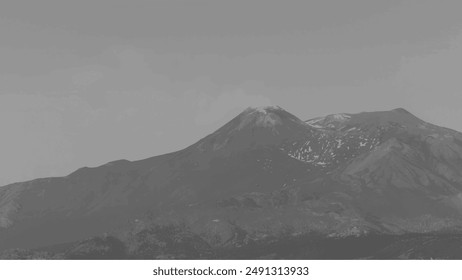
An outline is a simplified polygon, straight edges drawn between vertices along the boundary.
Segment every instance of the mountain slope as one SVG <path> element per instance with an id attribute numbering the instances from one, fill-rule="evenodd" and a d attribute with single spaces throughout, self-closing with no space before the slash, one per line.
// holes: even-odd
<path id="1" fill-rule="evenodd" d="M 32 248 L 78 240 L 107 232 L 123 231 L 139 222 L 154 222 L 160 224 L 181 223 L 201 236 L 212 246 L 236 247 L 254 240 L 263 240 L 272 236 L 297 236 L 315 232 L 325 236 L 359 236 L 370 233 L 400 234 L 406 232 L 428 232 L 458 230 L 462 222 L 460 216 L 462 209 L 462 137 L 460 133 L 424 122 L 403 109 L 381 112 L 330 115 L 304 122 L 279 107 L 248 108 L 215 132 L 181 151 L 133 162 L 122 160 L 94 168 L 83 168 L 65 177 L 41 179 L 0 187 L 0 250 L 15 247 Z"/>

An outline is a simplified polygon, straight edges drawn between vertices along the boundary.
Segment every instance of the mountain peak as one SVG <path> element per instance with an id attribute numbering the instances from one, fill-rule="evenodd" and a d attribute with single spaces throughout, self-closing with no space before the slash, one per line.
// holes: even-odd
<path id="1" fill-rule="evenodd" d="M 283 124 L 280 114 L 280 112 L 285 112 L 282 108 L 274 106 L 264 106 L 262 107 L 251 107 L 247 108 L 244 112 L 240 114 L 240 122 L 238 125 L 237 129 L 240 130 L 250 125 L 254 126 L 263 127 L 272 127 Z"/>
<path id="2" fill-rule="evenodd" d="M 261 113 L 265 114 L 277 111 L 285 111 L 284 109 L 279 106 L 267 105 L 269 106 L 265 106 L 249 107 L 243 111 L 246 112 L 254 112 Z"/>
<path id="3" fill-rule="evenodd" d="M 358 121 L 367 122 L 390 123 L 390 122 L 397 123 L 404 125 L 417 125 L 423 123 L 423 121 L 411 113 L 407 110 L 403 108 L 396 108 L 391 110 L 387 111 L 365 112 L 354 115 L 354 119 Z"/>
<path id="4" fill-rule="evenodd" d="M 382 126 L 391 125 L 399 126 L 405 129 L 411 130 L 415 132 L 417 128 L 419 131 L 427 128 L 427 124 L 404 108 L 397 108 L 391 110 L 385 111 L 363 112 L 355 114 L 346 114 L 342 113 L 338 114 L 333 114 L 308 120 L 306 122 L 309 126 L 320 129 L 339 130 L 347 127 L 351 128 L 357 126 L 373 128 Z"/>
<path id="5" fill-rule="evenodd" d="M 351 115 L 343 113 L 339 113 L 337 114 L 333 114 L 308 120 L 305 122 L 312 127 L 319 128 L 335 128 L 351 119 Z"/>
<path id="6" fill-rule="evenodd" d="M 139 161 L 115 161 L 99 167 L 81 169 L 66 177 L 36 180 L 0 187 L 0 251 L 17 247 L 24 249 L 39 248 L 61 248 L 67 252 L 75 250 L 63 245 L 110 232 L 121 238 L 124 246 L 132 246 L 131 256 L 138 258 L 170 256 L 184 258 L 184 252 L 173 250 L 180 246 L 199 248 L 191 257 L 203 256 L 203 248 L 217 252 L 248 253 L 251 248 L 245 240 L 252 240 L 263 246 L 281 247 L 286 252 L 285 229 L 290 229 L 289 237 L 295 233 L 302 238 L 365 236 L 369 233 L 402 236 L 402 233 L 423 234 L 454 231 L 461 234 L 462 224 L 462 138 L 452 137 L 452 132 L 424 122 L 401 108 L 385 111 L 354 114 L 334 114 L 304 122 L 277 105 L 247 109 L 210 135 L 180 151 Z M 99 247 L 84 246 L 79 242 L 76 246 L 87 252 L 80 256 L 107 256 Z M 139 245 L 157 248 L 159 242 L 170 242 L 173 252 L 168 248 L 155 254 L 145 251 Z M 172 239 L 160 239 L 170 227 L 181 223 L 182 227 Z M 321 239 L 306 239 L 306 245 Z M 16 251 L 9 251 L 7 255 L 16 256 Z M 282 242 L 272 246 L 274 239 Z"/>
<path id="7" fill-rule="evenodd" d="M 241 150 L 245 148 L 256 146 L 271 146 L 278 145 L 287 140 L 297 138 L 310 132 L 310 130 L 305 123 L 295 116 L 278 106 L 264 106 L 262 107 L 250 107 L 246 109 L 240 114 L 210 135 L 200 141 L 198 145 L 200 151 L 210 150 L 214 151 L 221 150 L 225 148 L 232 150 Z"/>
<path id="8" fill-rule="evenodd" d="M 280 125 L 287 125 L 288 122 L 294 122 L 300 124 L 304 123 L 298 118 L 285 110 L 279 106 L 262 106 L 260 107 L 250 107 L 243 111 L 238 117 L 240 121 L 237 127 L 239 130 L 250 125 L 253 126 L 260 127 L 273 128 Z"/>
<path id="9" fill-rule="evenodd" d="M 408 114 L 412 115 L 409 111 L 405 109 L 400 107 L 401 108 L 396 108 L 390 111 L 394 112 Z"/>

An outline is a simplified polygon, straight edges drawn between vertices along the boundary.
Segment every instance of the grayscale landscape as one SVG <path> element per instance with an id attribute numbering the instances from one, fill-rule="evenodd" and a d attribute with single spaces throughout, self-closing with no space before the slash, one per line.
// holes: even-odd
<path id="1" fill-rule="evenodd" d="M 120 259 L 125 260 L 194 259 L 455 259 L 462 259 L 462 0 L 317 0 L 303 1 L 249 0 L 147 0 L 11 1 L 0 1 L 0 259 Z"/>
<path id="2" fill-rule="evenodd" d="M 325 259 L 376 258 L 461 258 L 462 234 L 462 133 L 425 122 L 404 109 L 353 114 L 335 114 L 304 121 L 277 106 L 247 109 L 219 129 L 183 150 L 138 161 L 118 160 L 93 168 L 82 168 L 64 177 L 46 178 L 8 185 L 0 189 L 0 241 L 3 258 L 68 258 L 72 259 L 115 258 L 153 259 L 160 258 L 302 258 Z"/>

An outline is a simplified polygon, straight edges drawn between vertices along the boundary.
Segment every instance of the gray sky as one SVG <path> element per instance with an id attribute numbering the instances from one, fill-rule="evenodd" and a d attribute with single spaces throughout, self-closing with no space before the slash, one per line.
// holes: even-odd
<path id="1" fill-rule="evenodd" d="M 115 159 L 140 159 L 183 148 L 216 129 L 248 106 L 279 105 L 303 119 L 333 113 L 384 110 L 402 106 L 427 121 L 462 131 L 462 1 L 427 0 L 406 1 L 339 0 L 299 1 L 192 1 L 119 1 L 113 0 L 45 1 L 4 1 L 0 1 L 0 185 L 39 177 L 65 175 L 82 166 L 96 166 Z"/>

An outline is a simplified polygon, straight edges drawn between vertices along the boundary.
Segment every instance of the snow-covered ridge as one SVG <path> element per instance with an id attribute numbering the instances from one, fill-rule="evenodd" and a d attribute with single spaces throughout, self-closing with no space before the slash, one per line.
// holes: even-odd
<path id="1" fill-rule="evenodd" d="M 324 117 L 317 117 L 319 118 L 310 119 L 312 120 L 307 120 L 306 123 L 312 126 L 313 126 L 318 122 L 324 119 Z"/>
<path id="2" fill-rule="evenodd" d="M 350 129 L 347 131 L 338 130 L 332 131 L 326 128 L 330 127 L 326 125 L 308 138 L 303 140 L 288 144 L 283 149 L 289 156 L 302 162 L 308 163 L 312 166 L 317 166 L 321 168 L 333 168 L 356 157 L 363 153 L 373 150 L 381 144 L 381 136 L 383 132 L 380 130 L 370 134 L 359 131 L 355 129 Z M 317 126 L 315 118 L 305 123 L 310 122 Z"/>
<path id="3" fill-rule="evenodd" d="M 332 117 L 333 118 L 337 120 L 346 120 L 351 118 L 352 117 L 346 114 L 340 113 L 342 114 L 337 114 L 331 115 Z"/>
<path id="4" fill-rule="evenodd" d="M 253 107 L 249 107 L 248 106 L 247 111 L 252 111 L 260 113 L 266 114 L 270 111 L 284 110 L 281 107 L 277 106 L 270 105 L 268 106 L 263 106 Z"/>
<path id="5" fill-rule="evenodd" d="M 337 114 L 334 114 L 322 117 L 320 117 L 308 120 L 305 123 L 312 127 L 317 128 L 332 128 L 336 127 L 336 124 L 341 123 L 342 123 L 351 119 L 351 116 L 347 114 L 341 113 Z"/>
<path id="6" fill-rule="evenodd" d="M 271 128 L 276 126 L 282 124 L 282 118 L 276 113 L 273 112 L 278 111 L 283 111 L 282 107 L 276 106 L 263 106 L 259 107 L 250 107 L 246 109 L 243 113 L 241 117 L 241 122 L 236 129 L 240 130 L 245 127 L 251 124 L 262 127 L 266 127 Z"/>

